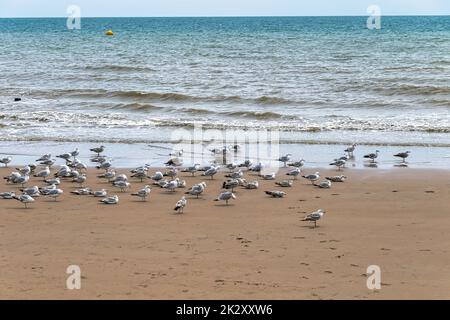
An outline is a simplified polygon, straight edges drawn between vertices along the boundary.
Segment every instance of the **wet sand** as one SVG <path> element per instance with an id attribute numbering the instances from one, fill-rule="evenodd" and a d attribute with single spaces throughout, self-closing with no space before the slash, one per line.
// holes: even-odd
<path id="1" fill-rule="evenodd" d="M 92 169 L 86 185 L 94 189 L 106 188 L 120 197 L 120 203 L 114 206 L 100 205 L 97 198 L 71 195 L 70 191 L 79 188 L 73 183 L 63 182 L 64 195 L 56 201 L 40 197 L 27 210 L 16 200 L 0 200 L 0 289 L 0 299 L 427 299 L 450 299 L 450 277 L 448 271 L 450 260 L 450 210 L 449 201 L 450 171 L 406 168 L 345 170 L 349 181 L 333 184 L 331 189 L 319 189 L 303 179 L 297 180 L 292 188 L 277 188 L 273 181 L 260 181 L 260 190 L 236 189 L 237 199 L 228 206 L 214 201 L 224 180 L 222 172 L 213 180 L 181 174 L 189 186 L 204 180 L 209 186 L 200 200 L 190 197 L 184 214 L 175 214 L 173 208 L 184 192 L 182 188 L 173 193 L 154 187 L 147 203 L 111 188 L 109 184 L 96 178 Z M 377 265 L 381 267 L 382 290 L 372 291 L 366 288 L 366 270 L 369 265 Z M 68 265 L 80 265 L 82 275 L 81 290 L 67 290 L 66 285 Z M 303 216 L 320 208 L 328 211 L 315 229 L 308 223 L 300 221 Z M 276 189 L 288 192 L 285 199 L 270 199 L 263 191 Z M 132 180 L 131 192 L 139 189 L 146 183 Z M 19 189 L 1 182 L 0 192 Z M 322 176 L 338 174 L 335 170 L 321 170 Z M 28 185 L 42 185 L 34 177 Z M 1 176 L 7 175 L 11 170 L 1 168 Z M 258 177 L 246 174 L 246 180 L 251 181 Z M 313 173 L 316 169 L 305 169 L 304 173 Z M 287 178 L 280 172 L 278 181 Z"/>

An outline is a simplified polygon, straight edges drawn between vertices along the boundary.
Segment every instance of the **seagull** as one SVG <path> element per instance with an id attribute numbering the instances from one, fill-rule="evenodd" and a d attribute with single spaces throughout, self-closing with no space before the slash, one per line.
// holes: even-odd
<path id="1" fill-rule="evenodd" d="M 32 187 L 24 188 L 20 189 L 20 191 L 33 197 L 37 197 L 41 195 L 40 194 L 38 186 L 34 186 Z"/>
<path id="2" fill-rule="evenodd" d="M 164 176 L 162 172 L 157 172 L 152 176 L 150 178 L 155 181 L 159 181 L 163 179 L 163 175 Z"/>
<path id="3" fill-rule="evenodd" d="M 375 153 L 371 153 L 363 156 L 365 157 L 364 158 L 372 159 L 370 160 L 373 162 L 375 162 L 375 160 L 378 156 L 379 154 L 379 150 L 378 151 L 377 149 Z"/>
<path id="4" fill-rule="evenodd" d="M 357 145 L 358 144 L 353 143 L 355 144 L 353 144 L 345 149 L 344 151 L 348 153 L 349 157 L 352 157 L 353 155 L 353 153 Z"/>
<path id="5" fill-rule="evenodd" d="M 174 168 L 171 169 L 163 174 L 163 176 L 167 176 L 172 178 L 172 181 L 178 174 L 178 170 Z"/>
<path id="6" fill-rule="evenodd" d="M 120 188 L 121 192 L 125 192 L 126 189 L 130 187 L 130 183 L 126 181 L 117 181 L 113 183 L 113 186 L 119 188 Z"/>
<path id="7" fill-rule="evenodd" d="M 107 197 L 107 190 L 103 189 L 97 191 L 91 192 L 89 194 L 94 196 L 95 197 Z"/>
<path id="8" fill-rule="evenodd" d="M 169 159 L 166 163 L 163 163 L 167 166 L 181 166 L 183 162 L 182 161 L 182 160 L 176 157 L 174 158 Z"/>
<path id="9" fill-rule="evenodd" d="M 174 180 L 172 180 L 168 182 L 168 183 L 163 186 L 163 188 L 168 189 L 173 192 L 175 192 L 175 189 L 178 188 L 179 179 L 177 178 Z"/>
<path id="10" fill-rule="evenodd" d="M 91 190 L 88 188 L 83 188 L 81 189 L 76 190 L 70 192 L 73 194 L 78 195 L 89 195 L 91 194 Z"/>
<path id="11" fill-rule="evenodd" d="M 343 175 L 338 175 L 340 176 L 326 177 L 326 179 L 332 182 L 344 182 L 347 178 L 347 177 Z"/>
<path id="12" fill-rule="evenodd" d="M 184 213 L 184 208 L 185 208 L 187 204 L 187 201 L 184 195 L 176 204 L 174 210 L 180 213 Z"/>
<path id="13" fill-rule="evenodd" d="M 300 168 L 296 167 L 296 168 L 287 173 L 286 175 L 291 176 L 295 177 L 294 178 L 294 179 L 298 179 L 296 178 L 300 175 L 301 171 Z"/>
<path id="14" fill-rule="evenodd" d="M 15 184 L 21 184 L 23 188 L 23 186 L 29 181 L 29 176 L 27 175 L 23 175 L 25 176 L 20 176 L 16 178 L 12 181 L 14 185 Z"/>
<path id="15" fill-rule="evenodd" d="M 303 176 L 302 177 L 308 180 L 313 184 L 320 178 L 319 172 L 317 172 L 314 174 Z"/>
<path id="16" fill-rule="evenodd" d="M 410 153 L 410 151 L 405 151 L 407 152 L 402 152 L 394 155 L 394 157 L 397 157 L 402 158 L 403 163 L 407 162 L 406 161 L 406 157 L 407 159 Z"/>
<path id="17" fill-rule="evenodd" d="M 8 168 L 8 164 L 12 161 L 12 158 L 13 157 L 10 156 L 0 159 L 0 163 L 4 164 L 6 168 L 7 166 Z"/>
<path id="18" fill-rule="evenodd" d="M 84 174 L 80 175 L 78 175 L 78 176 L 74 178 L 72 182 L 76 182 L 76 183 L 80 184 L 80 187 L 83 187 L 83 183 L 87 180 L 87 176 Z"/>
<path id="19" fill-rule="evenodd" d="M 47 186 L 40 188 L 39 189 L 40 193 L 45 196 L 46 194 L 47 196 L 49 192 L 53 190 L 57 189 L 56 185 L 49 185 L 51 186 Z"/>
<path id="20" fill-rule="evenodd" d="M 141 183 L 144 179 L 145 178 L 147 178 L 147 171 L 143 170 L 139 171 L 138 171 L 132 174 L 131 177 L 134 178 L 140 179 Z"/>
<path id="21" fill-rule="evenodd" d="M 230 163 L 226 165 L 226 168 L 230 170 L 230 172 L 231 172 L 239 166 L 237 164 L 233 162 L 234 163 Z"/>
<path id="22" fill-rule="evenodd" d="M 52 189 L 54 190 L 49 190 L 49 191 L 45 196 L 51 197 L 55 199 L 53 200 L 56 201 L 56 198 L 63 194 L 63 190 L 59 189 Z"/>
<path id="23" fill-rule="evenodd" d="M 249 182 L 244 185 L 245 188 L 248 189 L 252 190 L 260 188 L 259 187 L 259 182 L 257 181 L 251 181 L 253 182 Z"/>
<path id="24" fill-rule="evenodd" d="M 181 171 L 184 172 L 188 172 L 192 174 L 192 176 L 195 176 L 195 174 L 200 168 L 200 164 L 194 164 L 193 166 L 189 167 L 186 168 Z"/>
<path id="25" fill-rule="evenodd" d="M 101 156 L 100 155 L 105 149 L 105 148 L 102 144 L 100 147 L 96 147 L 89 150 L 97 154 L 97 156 Z"/>
<path id="26" fill-rule="evenodd" d="M 325 189 L 331 188 L 331 181 L 329 180 L 324 180 L 315 186 L 317 186 L 317 187 Z"/>
<path id="27" fill-rule="evenodd" d="M 238 167 L 243 167 L 250 168 L 252 166 L 252 162 L 249 160 L 245 160 L 244 162 L 238 165 Z"/>
<path id="28" fill-rule="evenodd" d="M 260 176 L 265 180 L 274 180 L 276 178 L 276 174 L 275 173 L 272 173 L 268 174 L 264 174 Z"/>
<path id="29" fill-rule="evenodd" d="M 100 203 L 111 205 L 114 205 L 119 203 L 119 197 L 116 195 L 114 195 L 114 196 L 106 198 L 99 200 Z"/>
<path id="30" fill-rule="evenodd" d="M 231 179 L 224 182 L 223 183 L 222 188 L 225 189 L 231 189 L 231 192 L 234 192 L 234 188 L 238 187 L 240 183 L 239 182 L 237 179 Z"/>
<path id="31" fill-rule="evenodd" d="M 48 166 L 46 166 L 45 169 L 44 169 L 40 171 L 33 176 L 37 177 L 40 177 L 44 179 L 45 182 L 45 180 L 50 174 L 50 170 Z"/>
<path id="32" fill-rule="evenodd" d="M 139 190 L 137 193 L 133 193 L 132 196 L 136 196 L 141 198 L 143 200 L 141 201 L 146 201 L 146 198 L 150 195 L 151 189 L 149 185 L 145 185 L 143 189 Z"/>
<path id="33" fill-rule="evenodd" d="M 13 172 L 8 176 L 4 177 L 5 180 L 7 180 L 7 183 L 15 183 L 16 179 L 20 178 L 22 175 L 18 172 Z"/>
<path id="34" fill-rule="evenodd" d="M 62 165 L 64 166 L 61 166 L 57 173 L 54 174 L 55 177 L 70 177 L 71 175 L 72 170 L 66 165 Z"/>
<path id="35" fill-rule="evenodd" d="M 32 197 L 26 194 L 23 194 L 19 196 L 14 196 L 13 198 L 21 202 L 25 205 L 25 208 L 28 208 L 28 203 L 31 203 L 35 201 Z"/>
<path id="36" fill-rule="evenodd" d="M 185 194 L 188 194 L 196 196 L 198 199 L 199 197 L 199 195 L 203 193 L 206 188 L 206 184 L 205 182 L 201 182 L 201 183 L 195 185 L 190 188 Z"/>
<path id="37" fill-rule="evenodd" d="M 52 184 L 59 185 L 61 183 L 60 178 L 54 178 L 50 179 L 44 179 L 44 182 L 48 184 L 49 185 L 54 185 Z"/>
<path id="38" fill-rule="evenodd" d="M 282 162 L 284 165 L 285 168 L 287 166 L 287 162 L 290 161 L 292 155 L 291 154 L 287 154 L 283 156 L 278 159 L 278 161 Z"/>
<path id="39" fill-rule="evenodd" d="M 112 181 L 113 183 L 116 182 L 123 181 L 128 182 L 128 178 L 126 174 L 120 174 L 116 176 L 115 177 Z"/>
<path id="40" fill-rule="evenodd" d="M 0 198 L 3 199 L 13 199 L 15 197 L 15 193 L 13 192 L 4 192 L 0 193 Z"/>
<path id="41" fill-rule="evenodd" d="M 31 167 L 28 165 L 25 166 L 21 168 L 16 168 L 16 170 L 17 170 L 23 175 L 29 175 L 31 172 Z"/>
<path id="42" fill-rule="evenodd" d="M 233 192 L 227 191 L 222 193 L 213 201 L 226 201 L 226 205 L 228 205 L 228 201 L 231 199 L 236 199 L 236 197 Z"/>
<path id="43" fill-rule="evenodd" d="M 274 198 L 283 198 L 286 194 L 285 192 L 281 191 L 273 190 L 275 191 L 265 191 L 266 194 L 269 195 Z"/>
<path id="44" fill-rule="evenodd" d="M 329 164 L 332 165 L 333 165 L 337 167 L 338 169 L 339 172 L 343 166 L 344 167 L 345 167 L 346 161 L 346 160 L 341 159 L 337 159 L 333 162 Z"/>
<path id="45" fill-rule="evenodd" d="M 46 165 L 50 167 L 57 161 L 53 159 L 49 159 L 47 160 L 42 161 L 41 160 L 40 165 Z"/>
<path id="46" fill-rule="evenodd" d="M 302 159 L 301 160 L 291 163 L 288 164 L 288 166 L 300 168 L 304 166 L 305 162 L 305 161 L 306 160 Z"/>
<path id="47" fill-rule="evenodd" d="M 250 167 L 249 170 L 255 172 L 261 172 L 264 167 L 264 164 L 260 163 L 259 163 L 255 165 Z"/>
<path id="48" fill-rule="evenodd" d="M 314 227 L 315 229 L 317 225 L 317 221 L 321 219 L 323 216 L 325 212 L 323 209 L 316 210 L 318 211 L 309 214 L 302 219 L 302 221 L 309 221 L 314 222 Z"/>
<path id="49" fill-rule="evenodd" d="M 203 176 L 210 176 L 212 180 L 215 174 L 217 174 L 219 167 L 212 166 L 212 167 L 205 171 L 202 175 Z"/>
<path id="50" fill-rule="evenodd" d="M 55 156 L 58 158 L 61 158 L 65 160 L 68 160 L 73 156 L 69 153 L 65 153 L 63 154 Z"/>
<path id="51" fill-rule="evenodd" d="M 103 170 L 108 171 L 109 167 L 110 169 L 112 165 L 111 162 L 107 161 L 102 163 L 99 165 L 95 167 L 98 169 L 105 169 Z"/>
<path id="52" fill-rule="evenodd" d="M 70 155 L 74 158 L 78 156 L 79 154 L 79 150 L 80 149 L 76 148 L 77 149 L 71 152 L 70 151 Z"/>
<path id="53" fill-rule="evenodd" d="M 242 170 L 238 170 L 238 171 L 230 173 L 225 175 L 225 177 L 229 178 L 234 179 L 242 178 L 243 177 L 243 173 Z"/>
<path id="54" fill-rule="evenodd" d="M 42 156 L 38 159 L 35 161 L 37 162 L 49 160 L 51 159 L 51 154 L 46 154 Z"/>
<path id="55" fill-rule="evenodd" d="M 284 180 L 280 182 L 275 182 L 275 184 L 281 187 L 292 187 L 293 183 L 293 180 Z"/>
<path id="56" fill-rule="evenodd" d="M 116 172 L 114 171 L 108 171 L 103 174 L 97 175 L 98 178 L 103 178 L 108 180 L 108 182 L 112 182 L 110 181 L 115 178 L 116 174 Z"/>

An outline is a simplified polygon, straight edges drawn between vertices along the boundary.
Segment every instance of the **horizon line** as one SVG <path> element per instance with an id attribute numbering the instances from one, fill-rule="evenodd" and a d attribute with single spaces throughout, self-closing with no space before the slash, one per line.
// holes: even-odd
<path id="1" fill-rule="evenodd" d="M 369 15 L 234 15 L 210 15 L 188 16 L 183 16 L 178 16 L 81 16 L 81 18 L 137 18 L 247 18 L 280 17 L 280 18 L 284 17 L 288 18 L 289 17 L 293 18 L 298 17 L 312 17 L 310 18 L 319 17 L 369 17 Z M 45 19 L 56 18 L 54 19 L 68 18 L 68 16 L 0 16 L 0 19 Z M 450 16 L 450 12 L 449 14 L 401 14 L 403 15 L 395 14 L 382 14 L 381 17 L 427 17 L 431 16 L 438 17 Z"/>

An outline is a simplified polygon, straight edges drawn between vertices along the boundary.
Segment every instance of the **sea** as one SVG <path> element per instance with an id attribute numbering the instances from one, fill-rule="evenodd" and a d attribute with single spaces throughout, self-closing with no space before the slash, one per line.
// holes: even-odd
<path id="1" fill-rule="evenodd" d="M 81 29 L 67 29 L 67 18 L 0 18 L 0 153 L 34 156 L 43 153 L 46 149 L 107 144 L 118 150 L 135 150 L 132 155 L 139 155 L 140 146 L 160 148 L 176 143 L 180 136 L 196 130 L 275 132 L 283 153 L 301 146 L 306 158 L 309 148 L 341 152 L 346 144 L 357 143 L 368 152 L 382 147 L 389 148 L 389 162 L 393 152 L 421 148 L 422 162 L 437 163 L 445 168 L 450 162 L 450 16 L 382 16 L 381 29 L 367 29 L 367 17 L 356 17 L 222 17 L 180 18 L 81 18 Z M 105 30 L 114 30 L 114 36 L 105 36 Z M 318 154 L 312 156 L 318 163 L 323 160 Z M 164 150 L 154 154 L 168 155 Z"/>

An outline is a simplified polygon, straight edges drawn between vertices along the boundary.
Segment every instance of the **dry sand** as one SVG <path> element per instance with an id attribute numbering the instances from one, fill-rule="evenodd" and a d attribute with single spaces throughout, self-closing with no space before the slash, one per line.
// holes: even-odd
<path id="1" fill-rule="evenodd" d="M 27 210 L 16 200 L 0 200 L 0 299 L 391 299 L 450 299 L 450 208 L 449 203 L 450 171 L 403 169 L 387 170 L 346 170 L 347 183 L 334 183 L 330 190 L 315 188 L 303 179 L 295 182 L 294 187 L 282 189 L 289 194 L 283 200 L 266 197 L 264 190 L 280 189 L 271 181 L 261 181 L 260 190 L 236 190 L 237 199 L 228 206 L 212 201 L 219 193 L 223 175 L 219 173 L 214 180 L 186 177 L 188 185 L 205 180 L 209 186 L 201 199 L 189 199 L 184 215 L 174 214 L 173 207 L 184 191 L 180 189 L 174 194 L 154 186 L 149 202 L 143 202 L 127 193 L 114 192 L 120 196 L 120 204 L 115 206 L 100 205 L 97 198 L 69 195 L 77 186 L 67 182 L 61 184 L 66 193 L 56 201 L 41 197 Z M 367 290 L 365 269 L 370 265 L 380 265 L 383 287 L 378 291 Z M 70 265 L 80 265 L 82 274 L 81 290 L 66 290 L 66 268 Z M 300 221 L 303 216 L 320 208 L 328 212 L 315 230 L 310 224 Z M 91 170 L 87 185 L 94 189 L 113 188 L 95 178 Z M 141 188 L 145 183 L 132 181 L 132 191 Z M 18 190 L 1 182 L 0 191 Z M 5 176 L 11 169 L 0 169 L 1 176 Z M 323 176 L 337 172 L 322 170 Z M 249 181 L 257 177 L 245 176 Z M 316 170 L 304 169 L 308 173 Z"/>

